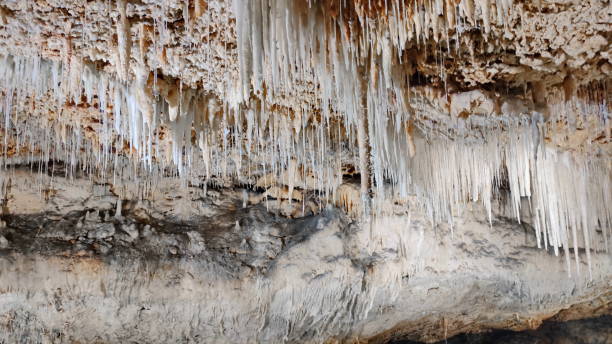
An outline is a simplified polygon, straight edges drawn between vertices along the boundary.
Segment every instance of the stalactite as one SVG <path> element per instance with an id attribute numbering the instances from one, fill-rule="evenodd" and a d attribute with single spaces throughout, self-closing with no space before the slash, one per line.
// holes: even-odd
<path id="1" fill-rule="evenodd" d="M 117 68 L 120 79 L 124 81 L 128 80 L 130 70 L 131 48 L 132 44 L 131 39 L 130 26 L 130 22 L 127 16 L 127 0 L 117 0 L 117 9 L 119 13 L 119 18 L 117 19 L 116 28 L 118 43 L 119 66 Z"/>
<path id="2" fill-rule="evenodd" d="M 405 49 L 416 49 L 410 37 L 426 48 L 432 39 L 440 52 L 457 22 L 483 26 L 485 36 L 514 9 L 510 0 L 415 1 L 368 4 L 359 0 L 350 11 L 348 6 L 297 1 L 235 0 L 232 5 L 236 20 L 237 80 L 229 80 L 225 98 L 188 86 L 179 79 L 157 74 L 157 63 L 166 65 L 164 23 L 138 25 L 137 47 L 132 60 L 132 40 L 126 0 L 117 2 L 117 78 L 113 78 L 74 56 L 69 26 L 61 62 L 2 55 L 0 63 L 5 166 L 9 164 L 10 152 L 29 145 L 30 161 L 68 160 L 70 166 L 111 176 L 170 169 L 181 178 L 197 177 L 245 180 L 282 204 L 306 203 L 303 189 L 317 194 L 321 202 L 337 202 L 353 212 L 357 205 L 352 187 L 343 181 L 342 170 L 347 165 L 357 166 L 361 177 L 359 190 L 362 215 L 376 215 L 386 212 L 384 199 L 397 198 L 403 203 L 416 194 L 432 222 L 452 222 L 455 209 L 471 202 L 480 202 L 491 224 L 494 220 L 494 201 L 507 185 L 512 212 L 517 221 L 531 222 L 541 247 L 566 250 L 585 247 L 587 262 L 595 249 L 593 231 L 611 226 L 610 202 L 610 167 L 603 158 L 576 158 L 547 144 L 545 125 L 562 115 L 575 120 L 581 110 L 609 129 L 608 106 L 580 100 L 575 77 L 567 75 L 562 85 L 564 110 L 551 105 L 551 93 L 541 80 L 531 83 L 532 109 L 489 96 L 485 90 L 448 94 L 447 89 L 410 85 L 410 77 L 424 56 Z M 58 102 L 44 108 L 60 115 L 53 123 L 42 123 L 26 105 L 44 101 L 46 94 Z M 77 107 L 98 107 L 102 120 L 99 126 L 90 129 L 76 116 L 68 116 Z M 191 17 L 191 2 L 183 2 L 183 15 L 187 27 L 205 13 L 207 2 L 195 0 Z M 303 104 L 281 104 L 284 99 L 298 99 L 313 90 L 318 94 Z M 441 112 L 448 124 L 442 128 L 437 118 L 427 118 Z M 529 199 L 530 218 L 524 218 L 523 199 Z M 439 81 L 445 82 L 444 61 L 439 61 Z M 372 20 L 375 11 L 385 11 L 380 20 Z M 45 142 L 37 142 L 36 137 L 45 137 Z"/>

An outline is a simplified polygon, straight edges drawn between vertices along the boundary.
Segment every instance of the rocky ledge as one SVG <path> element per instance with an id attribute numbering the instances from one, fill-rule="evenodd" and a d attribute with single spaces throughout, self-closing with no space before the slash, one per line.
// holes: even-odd
<path id="1" fill-rule="evenodd" d="M 211 188 L 183 185 L 175 179 L 160 180 L 147 202 L 117 197 L 118 186 L 84 178 L 67 179 L 56 175 L 51 188 L 43 192 L 30 191 L 41 177 L 26 170 L 15 170 L 3 204 L 0 258 L 0 341 L 37 343 L 196 342 L 360 342 L 383 343 L 406 339 L 433 342 L 461 333 L 476 333 L 493 329 L 525 330 L 538 328 L 546 319 L 567 320 L 610 314 L 612 268 L 610 254 L 593 252 L 591 272 L 583 261 L 582 274 L 569 277 L 563 257 L 537 247 L 533 229 L 504 216 L 503 201 L 495 207 L 495 221 L 482 221 L 484 210 L 481 206 L 465 207 L 453 225 L 433 225 L 416 209 L 406 216 L 381 216 L 366 224 L 354 221 L 342 211 L 329 206 L 318 213 L 291 220 L 266 208 L 266 202 L 274 203 L 272 196 L 255 203 L 257 189 Z"/>

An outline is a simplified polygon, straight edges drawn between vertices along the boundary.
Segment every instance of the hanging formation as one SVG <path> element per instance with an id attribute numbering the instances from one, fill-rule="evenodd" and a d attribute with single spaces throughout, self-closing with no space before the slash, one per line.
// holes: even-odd
<path id="1" fill-rule="evenodd" d="M 539 246 L 563 249 L 569 267 L 572 247 L 578 270 L 580 266 L 578 251 L 584 247 L 589 267 L 591 250 L 608 250 L 608 233 L 611 226 L 612 169 L 607 155 L 577 154 L 554 148 L 547 139 L 552 124 L 563 121 L 574 126 L 591 121 L 600 128 L 609 128 L 609 106 L 607 96 L 584 100 L 577 96 L 579 89 L 569 77 L 559 98 L 547 105 L 540 86 L 533 89 L 535 107 L 518 98 L 490 98 L 483 92 L 448 93 L 443 57 L 460 48 L 462 32 L 477 28 L 486 40 L 493 27 L 505 28 L 514 10 L 511 0 L 349 1 L 234 0 L 238 78 L 229 82 L 224 97 L 185 85 L 179 80 L 150 71 L 153 62 L 147 60 L 146 26 L 138 27 L 139 37 L 132 40 L 126 2 L 118 1 L 116 78 L 75 57 L 68 39 L 62 61 L 53 61 L 37 57 L 0 56 L 0 80 L 4 170 L 13 165 L 63 161 L 73 171 L 79 169 L 110 178 L 174 174 L 184 179 L 197 178 L 207 181 L 219 178 L 266 189 L 266 194 L 298 203 L 307 201 L 296 190 L 313 192 L 324 203 L 342 204 L 364 218 L 388 213 L 388 201 L 405 202 L 415 195 L 433 222 L 453 222 L 454 209 L 469 202 L 481 202 L 492 222 L 494 200 L 507 192 L 512 213 L 518 222 L 527 209 Z M 412 49 L 429 49 L 431 41 L 440 59 L 436 88 L 421 81 Z M 347 169 L 359 175 L 358 197 L 351 196 L 348 177 Z M 595 240 L 596 233 L 606 242 L 602 245 Z M 189 28 L 189 6 L 184 17 Z"/>

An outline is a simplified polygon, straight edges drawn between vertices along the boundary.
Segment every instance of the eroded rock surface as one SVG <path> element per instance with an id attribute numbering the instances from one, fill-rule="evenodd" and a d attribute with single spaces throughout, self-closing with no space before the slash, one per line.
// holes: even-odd
<path id="1" fill-rule="evenodd" d="M 582 275 L 569 278 L 562 258 L 537 247 L 532 229 L 504 217 L 502 210 L 496 211 L 497 219 L 489 226 L 479 206 L 462 211 L 452 231 L 447 225 L 433 226 L 416 207 L 406 216 L 380 217 L 368 225 L 359 224 L 334 208 L 295 221 L 266 211 L 265 203 L 245 203 L 242 190 L 182 187 L 171 179 L 159 184 L 153 197 L 146 203 L 116 197 L 113 185 L 99 185 L 83 179 L 67 180 L 57 176 L 47 199 L 24 188 L 40 178 L 23 171 L 15 174 L 11 191 L 5 202 L 1 234 L 9 243 L 0 250 L 0 289 L 1 339 L 7 342 L 170 342 L 310 342 L 367 340 L 375 342 L 403 339 L 434 341 L 457 334 L 493 328 L 532 329 L 552 316 L 569 319 L 610 312 L 611 256 L 603 252 L 594 252 L 591 278 L 584 263 Z"/>
<path id="2" fill-rule="evenodd" d="M 527 344 L 554 343 L 578 343 L 601 344 L 609 343 L 612 339 L 612 332 L 609 324 L 612 319 L 608 316 L 564 322 L 547 321 L 541 327 L 536 330 L 532 330 L 520 332 L 504 331 L 494 331 L 486 333 L 461 335 L 439 342 L 440 344 L 445 343 L 457 344 L 464 343 L 480 344 L 491 343 Z M 408 341 L 402 341 L 396 344 L 412 344 Z"/>

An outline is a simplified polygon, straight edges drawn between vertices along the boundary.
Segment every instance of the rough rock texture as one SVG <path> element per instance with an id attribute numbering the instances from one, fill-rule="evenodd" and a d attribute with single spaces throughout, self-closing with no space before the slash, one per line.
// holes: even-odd
<path id="1" fill-rule="evenodd" d="M 5 202 L 1 234 L 10 244 L 0 250 L 0 340 L 11 342 L 190 342 L 308 342 L 369 340 L 374 343 L 402 339 L 435 341 L 465 332 L 475 332 L 492 328 L 520 330 L 537 328 L 543 320 L 553 317 L 565 320 L 610 313 L 612 264 L 610 254 L 593 253 L 593 279 L 586 274 L 568 278 L 563 260 L 537 247 L 532 230 L 508 219 L 501 212 L 490 227 L 478 206 L 463 210 L 451 235 L 449 226 L 433 226 L 416 211 L 407 216 L 381 218 L 364 227 L 354 222 L 340 211 L 331 209 L 295 221 L 268 213 L 264 204 L 248 204 L 241 190 L 182 187 L 174 180 L 166 180 L 148 202 L 121 200 L 115 195 L 113 185 L 92 183 L 83 179 L 67 180 L 56 176 L 53 189 L 41 196 L 27 187 L 39 178 L 25 171 L 15 173 L 13 186 Z"/>
<path id="2" fill-rule="evenodd" d="M 609 1 L 540 1 L 536 3 L 515 1 L 505 16 L 493 15 L 492 24 L 485 25 L 481 8 L 485 3 L 495 9 L 495 1 L 474 1 L 468 0 L 474 13 L 456 28 L 454 23 L 446 32 L 423 32 L 420 41 L 416 32 L 409 34 L 399 58 L 390 57 L 389 64 L 394 65 L 411 80 L 413 86 L 422 86 L 423 90 L 415 89 L 416 96 L 427 98 L 440 113 L 460 114 L 459 106 L 468 114 L 492 114 L 501 112 L 499 108 L 506 98 L 521 98 L 522 106 L 534 107 L 561 102 L 564 97 L 556 95 L 559 91 L 567 97 L 582 86 L 581 98 L 599 100 L 596 90 L 602 82 L 606 90 L 612 71 L 612 52 L 609 44 L 612 15 Z M 161 1 L 101 1 L 55 0 L 31 1 L 4 0 L 0 5 L 3 19 L 0 28 L 1 45 L 6 53 L 23 56 L 37 55 L 70 63 L 89 62 L 122 80 L 138 79 L 138 73 L 155 71 L 156 76 L 177 87 L 181 84 L 214 94 L 223 101 L 231 101 L 240 78 L 239 46 L 231 0 L 194 1 L 170 0 Z M 274 95 L 260 99 L 273 111 L 306 107 L 320 110 L 321 89 L 313 89 L 313 76 L 305 73 L 288 89 L 274 86 Z M 380 27 L 386 28 L 384 18 L 393 10 L 376 7 L 384 2 L 376 1 L 365 15 L 356 9 L 350 0 L 344 16 L 380 17 Z M 463 93 L 475 89 L 485 98 L 462 105 L 463 100 L 455 101 L 447 99 L 447 95 L 457 93 L 461 98 Z M 324 10 L 326 15 L 336 16 L 337 7 Z M 443 121 L 436 121 L 436 125 L 444 125 Z M 337 6 L 333 0 L 329 6 Z"/>
<path id="3" fill-rule="evenodd" d="M 487 333 L 462 335 L 440 342 L 453 344 L 468 343 L 476 344 L 493 343 L 529 344 L 552 343 L 567 343 L 602 344 L 612 342 L 612 329 L 609 324 L 612 320 L 611 316 L 604 316 L 596 318 L 563 322 L 547 321 L 539 329 L 521 332 L 503 331 L 494 331 Z M 403 341 L 398 344 L 412 344 L 408 341 Z"/>
<path id="4" fill-rule="evenodd" d="M 578 83 L 609 78 L 612 72 L 609 41 L 611 12 L 609 0 L 587 1 L 578 0 L 558 1 L 543 0 L 536 3 L 525 1 L 514 1 L 511 16 L 503 19 L 503 24 L 490 26 L 491 40 L 483 39 L 482 34 L 486 31 L 477 15 L 474 20 L 475 28 L 466 23 L 461 38 L 461 49 L 448 50 L 434 39 L 429 39 L 427 49 L 412 42 L 418 70 L 426 77 L 438 77 L 442 55 L 449 67 L 446 71 L 458 85 L 472 86 L 496 83 L 522 87 L 525 82 L 537 81 L 561 87 L 565 76 L 570 75 L 578 79 Z M 238 73 L 236 31 L 230 2 L 224 0 L 196 1 L 167 0 L 162 2 L 150 1 L 125 1 L 126 24 L 122 24 L 134 38 L 130 42 L 134 55 L 138 54 L 138 38 L 141 25 L 145 26 L 147 60 L 157 64 L 160 74 L 174 77 L 191 86 L 199 85 L 223 96 L 231 75 Z M 120 38 L 115 24 L 122 21 L 122 14 L 116 2 L 68 0 L 49 0 L 25 2 L 14 0 L 4 0 L 2 4 L 2 45 L 11 53 L 35 53 L 57 58 L 65 56 L 68 39 L 71 53 L 90 61 L 102 63 L 113 70 L 120 64 L 118 47 Z M 377 15 L 384 15 L 384 9 L 373 8 Z M 155 32 L 156 25 L 165 25 L 161 33 Z M 377 5 L 380 1 L 369 1 Z"/>
<path id="5" fill-rule="evenodd" d="M 386 342 L 409 340 L 436 342 L 457 334 L 499 329 L 523 331 L 536 328 L 546 319 L 561 321 L 611 314 L 612 284 L 612 119 L 612 7 L 609 0 L 387 0 L 31 0 L 0 0 L 0 342 L 159 342 Z"/>

